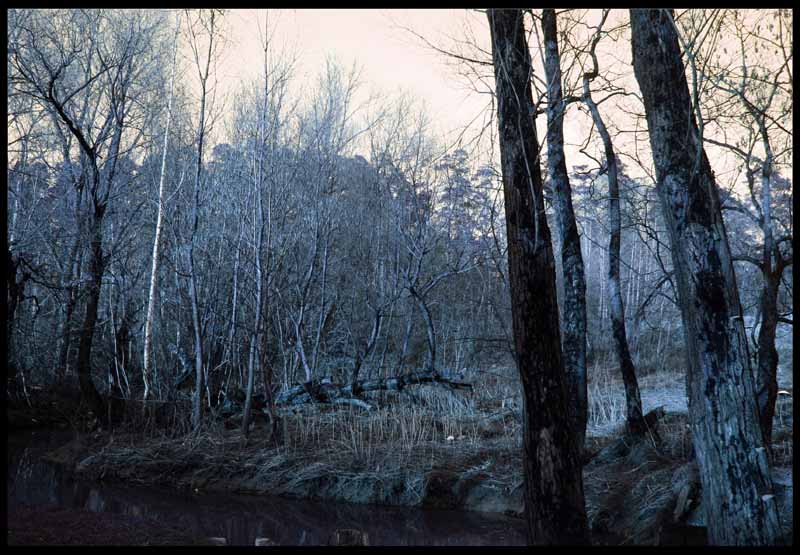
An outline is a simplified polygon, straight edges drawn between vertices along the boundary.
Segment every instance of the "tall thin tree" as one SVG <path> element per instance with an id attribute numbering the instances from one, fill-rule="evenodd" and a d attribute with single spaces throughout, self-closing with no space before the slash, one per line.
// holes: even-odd
<path id="1" fill-rule="evenodd" d="M 610 10 L 605 9 L 591 42 L 589 52 L 592 63 L 591 70 L 583 74 L 583 94 L 582 99 L 589 109 L 603 144 L 609 197 L 608 208 L 610 230 L 608 256 L 608 280 L 609 308 L 615 351 L 622 376 L 626 395 L 627 425 L 630 432 L 639 433 L 644 432 L 644 422 L 639 387 L 628 343 L 624 307 L 621 292 L 620 273 L 621 223 L 620 203 L 619 170 L 615 151 L 611 137 L 591 92 L 591 82 L 599 75 L 599 71 L 596 47 L 602 35 L 602 29 Z"/>
<path id="2" fill-rule="evenodd" d="M 564 359 L 569 387 L 570 408 L 579 447 L 584 445 L 588 413 L 588 403 L 586 361 L 586 338 L 587 328 L 585 275 L 580 241 L 572 201 L 572 193 L 565 159 L 563 125 L 566 106 L 562 91 L 560 59 L 556 13 L 554 9 L 543 9 L 541 26 L 543 31 L 545 71 L 547 86 L 547 165 L 554 196 L 554 210 L 561 238 L 561 256 L 564 280 L 564 296 L 561 314 Z"/>
<path id="3" fill-rule="evenodd" d="M 206 135 L 208 130 L 207 117 L 208 85 L 217 32 L 217 25 L 219 17 L 217 10 L 212 9 L 206 14 L 201 11 L 198 15 L 198 23 L 207 37 L 207 50 L 203 58 L 200 50 L 201 46 L 198 31 L 190 20 L 188 27 L 193 39 L 190 42 L 200 85 L 200 96 L 199 119 L 197 132 L 196 159 L 194 186 L 194 201 L 192 206 L 190 239 L 188 247 L 189 277 L 189 290 L 194 340 L 195 390 L 193 401 L 192 422 L 193 429 L 198 430 L 200 426 L 203 394 L 203 352 L 201 323 L 199 307 L 198 282 L 194 255 L 199 221 L 201 181 L 203 170 L 203 159 Z"/>
<path id="4" fill-rule="evenodd" d="M 530 542 L 537 544 L 589 544 L 589 530 L 584 501 L 582 467 L 569 415 L 567 390 L 561 348 L 555 278 L 555 265 L 546 218 L 538 153 L 531 85 L 532 68 L 522 11 L 490 9 L 487 13 L 491 35 L 508 240 L 508 259 L 516 362 L 522 383 L 524 400 L 523 456 L 526 511 Z"/>
<path id="5" fill-rule="evenodd" d="M 254 384 L 255 366 L 257 359 L 256 353 L 260 335 L 259 331 L 263 326 L 261 321 L 263 288 L 264 282 L 262 275 L 262 251 L 265 223 L 262 191 L 265 181 L 265 161 L 267 145 L 267 119 L 270 106 L 269 97 L 270 93 L 269 84 L 269 21 L 268 12 L 265 16 L 263 69 L 264 73 L 263 88 L 263 103 L 258 112 L 258 127 L 255 135 L 253 172 L 255 195 L 255 219 L 254 226 L 256 299 L 254 309 L 254 325 L 250 340 L 250 349 L 248 361 L 248 370 L 244 412 L 242 420 L 242 433 L 246 438 L 249 432 L 250 416 Z"/>

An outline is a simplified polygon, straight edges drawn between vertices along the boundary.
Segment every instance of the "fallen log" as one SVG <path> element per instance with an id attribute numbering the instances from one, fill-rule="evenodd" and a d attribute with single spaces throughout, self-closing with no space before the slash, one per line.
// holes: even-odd
<path id="1" fill-rule="evenodd" d="M 417 372 L 381 379 L 362 380 L 344 386 L 335 384 L 328 377 L 293 386 L 278 395 L 276 399 L 276 404 L 298 405 L 311 402 L 347 404 L 370 410 L 374 407 L 359 397 L 363 393 L 375 391 L 394 391 L 398 392 L 411 385 L 434 384 L 444 385 L 452 389 L 465 389 L 472 390 L 472 384 L 450 379 L 435 372 L 427 372 Z"/>
<path id="2" fill-rule="evenodd" d="M 645 440 L 650 440 L 651 443 L 656 446 L 660 445 L 661 441 L 658 431 L 658 421 L 663 418 L 666 413 L 665 406 L 660 406 L 647 413 L 644 417 L 644 425 L 642 431 L 635 431 L 627 430 L 617 439 L 602 449 L 595 453 L 585 452 L 583 458 L 583 465 L 594 464 L 605 464 L 613 462 L 629 455 L 633 446 Z"/>

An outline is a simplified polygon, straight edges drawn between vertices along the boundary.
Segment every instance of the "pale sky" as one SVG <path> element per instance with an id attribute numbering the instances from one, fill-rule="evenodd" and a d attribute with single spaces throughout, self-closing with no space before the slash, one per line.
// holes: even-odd
<path id="1" fill-rule="evenodd" d="M 394 95 L 403 91 L 424 104 L 434 126 L 440 132 L 450 135 L 452 131 L 461 129 L 479 114 L 488 101 L 487 97 L 468 90 L 465 82 L 459 79 L 447 65 L 446 57 L 424 46 L 421 41 L 398 26 L 405 26 L 426 37 L 437 40 L 446 34 L 457 35 L 467 15 L 466 10 L 443 9 L 430 10 L 328 9 L 269 9 L 269 25 L 275 31 L 274 42 L 299 55 L 294 79 L 296 90 L 314 84 L 328 57 L 332 57 L 348 69 L 355 62 L 360 68 L 363 85 L 360 92 L 365 98 L 370 92 Z M 220 71 L 221 83 L 227 82 L 234 89 L 242 79 L 258 78 L 261 68 L 262 53 L 259 36 L 259 26 L 264 27 L 265 10 L 231 10 L 227 15 L 228 41 Z"/>
<path id="2" fill-rule="evenodd" d="M 473 138 L 482 126 L 490 96 L 478 92 L 454 68 L 453 60 L 427 46 L 404 27 L 449 50 L 459 41 L 476 42 L 486 51 L 475 56 L 484 59 L 490 50 L 488 26 L 482 13 L 460 9 L 316 9 L 269 9 L 269 26 L 274 31 L 272 49 L 290 52 L 297 56 L 292 89 L 295 94 L 310 95 L 329 56 L 348 69 L 355 63 L 359 66 L 362 86 L 357 93 L 356 104 L 378 94 L 393 96 L 406 93 L 425 107 L 434 131 L 450 146 L 472 121 L 472 128 L 464 134 L 466 140 Z M 265 10 L 229 10 L 225 19 L 227 43 L 218 66 L 220 93 L 231 94 L 244 82 L 261 76 L 263 54 L 259 29 L 264 27 Z M 631 152 L 633 121 L 619 106 L 641 112 L 641 105 L 618 95 L 600 108 L 619 152 Z M 626 90 L 639 91 L 632 73 L 629 41 L 602 40 L 597 49 L 603 75 L 624 76 Z M 580 147 L 593 127 L 589 116 L 573 106 L 566 112 L 565 137 L 568 166 L 587 164 L 593 168 L 598 164 L 580 152 Z M 538 49 L 538 28 L 529 39 L 534 64 L 541 80 L 541 54 Z M 565 87 L 580 86 L 581 66 L 565 69 Z M 612 10 L 608 28 L 627 20 L 627 10 Z M 641 136 L 635 147 L 646 161 L 650 160 L 646 136 Z M 583 14 L 591 26 L 599 18 L 600 10 L 586 10 Z M 544 138 L 546 117 L 537 117 L 540 143 Z M 593 156 L 602 157 L 600 146 L 596 141 L 588 150 Z M 485 91 L 494 84 L 491 78 L 474 86 Z M 629 174 L 639 176 L 643 172 L 632 164 L 628 168 Z M 479 69 L 491 77 L 491 67 Z M 712 155 L 716 169 L 722 164 Z M 597 92 L 596 101 L 605 96 Z M 226 112 L 230 113 L 230 96 Z M 573 89 L 567 93 L 581 93 Z"/>
<path id="3" fill-rule="evenodd" d="M 453 60 L 425 45 L 424 41 L 407 30 L 411 30 L 436 45 L 448 49 L 457 48 L 456 41 L 476 41 L 486 52 L 490 51 L 489 29 L 484 14 L 463 9 L 274 9 L 268 11 L 270 28 L 274 30 L 273 40 L 278 50 L 283 49 L 298 56 L 294 80 L 295 93 L 309 94 L 328 57 L 332 57 L 348 70 L 355 62 L 361 70 L 362 86 L 357 95 L 362 101 L 372 94 L 396 95 L 405 92 L 425 107 L 434 131 L 451 146 L 462 137 L 466 143 L 474 139 L 492 114 L 486 114 L 491 98 L 475 89 L 486 91 L 494 86 L 492 80 L 474 85 L 458 74 Z M 218 71 L 223 94 L 233 93 L 243 80 L 260 78 L 263 54 L 260 36 L 267 10 L 244 9 L 229 11 L 226 16 L 227 42 Z M 566 151 L 570 165 L 595 164 L 579 152 L 579 146 L 591 129 L 591 121 L 573 109 L 567 112 L 565 124 Z M 533 63 L 540 66 L 536 39 L 531 36 Z M 544 139 L 546 117 L 537 118 L 540 142 Z M 493 71 L 490 67 L 480 70 L 491 76 Z"/>

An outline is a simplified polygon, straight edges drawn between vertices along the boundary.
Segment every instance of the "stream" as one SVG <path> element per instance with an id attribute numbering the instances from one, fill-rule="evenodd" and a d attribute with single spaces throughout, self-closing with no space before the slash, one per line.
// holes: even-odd
<path id="1" fill-rule="evenodd" d="M 432 510 L 285 499 L 280 497 L 207 494 L 194 495 L 171 490 L 83 481 L 57 466 L 40 459 L 41 455 L 70 440 L 70 432 L 33 431 L 8 435 L 7 510 L 9 514 L 20 504 L 37 505 L 44 504 L 152 518 L 185 532 L 194 538 L 225 537 L 228 545 L 253 545 L 257 537 L 266 537 L 280 545 L 326 545 L 336 529 L 357 529 L 367 533 L 369 544 L 410 546 L 425 545 L 525 545 L 525 521 L 494 514 L 446 510 Z"/>

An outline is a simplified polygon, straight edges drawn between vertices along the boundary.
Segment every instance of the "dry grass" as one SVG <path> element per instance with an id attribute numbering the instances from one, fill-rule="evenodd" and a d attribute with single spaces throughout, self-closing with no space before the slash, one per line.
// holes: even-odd
<path id="1" fill-rule="evenodd" d="M 373 488 L 398 488 L 399 494 L 384 493 L 382 500 L 390 504 L 417 505 L 425 494 L 425 476 L 430 472 L 444 470 L 456 476 L 479 474 L 509 492 L 521 483 L 521 390 L 517 374 L 509 369 L 493 369 L 466 377 L 475 386 L 472 394 L 436 386 L 421 386 L 402 393 L 376 393 L 370 401 L 380 408 L 369 412 L 347 405 L 308 404 L 279 410 L 283 441 L 273 442 L 267 425 L 259 418 L 247 441 L 237 429 L 227 429 L 220 421 L 209 421 L 202 433 L 167 433 L 145 437 L 140 433 L 115 436 L 103 451 L 83 464 L 91 477 L 114 476 L 125 481 L 154 484 L 154 479 L 173 486 L 195 489 L 321 497 L 357 502 L 374 502 Z M 587 511 L 598 537 L 609 543 L 653 543 L 675 496 L 674 484 L 692 449 L 686 413 L 668 409 L 658 428 L 662 442 L 657 447 L 644 442 L 620 459 L 587 466 L 584 475 Z M 618 376 L 609 368 L 594 367 L 590 371 L 588 448 L 595 450 L 609 443 L 624 423 L 624 391 Z M 639 379 L 646 410 L 659 401 L 668 405 L 683 394 L 683 377 L 673 372 L 647 373 Z M 791 399 L 783 398 L 776 419 L 775 465 L 792 464 Z"/>
<path id="2" fill-rule="evenodd" d="M 626 417 L 626 407 L 624 387 L 618 367 L 610 362 L 605 363 L 597 362 L 588 369 L 588 412 L 587 435 L 591 437 L 604 437 L 618 433 L 623 428 Z M 668 412 L 686 412 L 685 376 L 681 368 L 673 365 L 667 369 L 656 371 L 651 363 L 641 362 L 637 368 L 637 376 L 644 413 L 663 405 Z"/>
<path id="3" fill-rule="evenodd" d="M 474 392 L 455 391 L 439 386 L 421 386 L 399 393 L 377 393 L 369 400 L 380 408 L 369 412 L 347 405 L 308 404 L 279 410 L 281 441 L 274 441 L 265 422 L 260 418 L 246 441 L 237 428 L 227 429 L 222 422 L 209 419 L 201 433 L 189 433 L 188 420 L 177 420 L 165 430 L 134 413 L 127 427 L 116 431 L 103 451 L 86 460 L 81 471 L 96 478 L 115 476 L 128 482 L 151 483 L 156 479 L 179 487 L 202 488 L 214 481 L 224 483 L 219 489 L 241 488 L 245 490 L 292 494 L 303 490 L 304 485 L 335 476 L 338 481 L 335 486 L 347 489 L 349 480 L 406 480 L 405 489 L 421 493 L 422 484 L 413 482 L 432 469 L 445 465 L 454 472 L 466 472 L 476 465 L 478 459 L 490 457 L 504 464 L 494 465 L 493 478 L 518 483 L 519 465 L 510 462 L 518 459 L 520 450 L 520 423 L 513 413 L 520 405 L 517 373 L 504 369 L 495 369 L 490 372 L 477 372 L 465 378 L 474 384 Z"/>
<path id="4" fill-rule="evenodd" d="M 236 468 L 238 458 L 245 460 L 247 468 L 256 469 L 260 479 L 281 467 L 292 481 L 331 472 L 346 474 L 423 472 L 442 462 L 466 460 L 470 454 L 485 451 L 488 445 L 502 459 L 518 458 L 521 445 L 521 384 L 514 368 L 495 368 L 468 372 L 464 379 L 473 384 L 473 392 L 453 391 L 441 386 L 425 386 L 409 388 L 401 393 L 380 392 L 367 399 L 379 409 L 368 412 L 348 405 L 309 404 L 278 410 L 282 439 L 277 445 L 270 439 L 266 424 L 259 418 L 246 446 L 238 429 L 227 430 L 218 422 L 209 420 L 202 434 L 190 433 L 188 418 L 180 418 L 175 411 L 165 407 L 171 426 L 159 427 L 150 420 L 140 418 L 138 409 L 126 434 L 117 441 L 139 450 L 135 456 L 148 459 L 147 467 L 170 457 L 180 459 L 183 466 L 211 466 L 221 471 Z M 597 365 L 589 370 L 589 447 L 599 448 L 621 427 L 625 418 L 624 392 L 619 378 L 612 368 Z M 675 377 L 651 373 L 640 380 L 643 392 L 667 385 L 674 388 Z M 687 453 L 686 431 L 675 422 L 674 455 Z M 519 469 L 503 470 L 495 468 L 511 482 L 519 482 Z M 126 453 L 118 453 L 120 465 L 125 462 Z M 114 463 L 109 451 L 108 463 Z"/>

